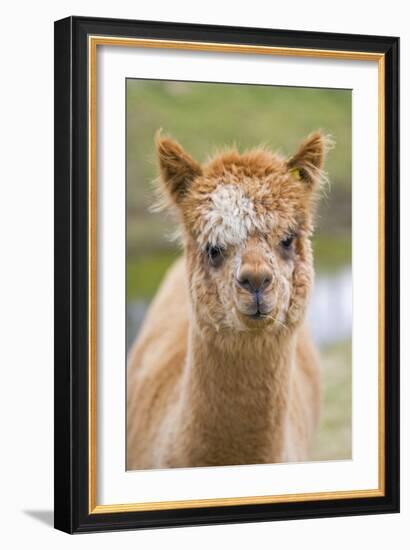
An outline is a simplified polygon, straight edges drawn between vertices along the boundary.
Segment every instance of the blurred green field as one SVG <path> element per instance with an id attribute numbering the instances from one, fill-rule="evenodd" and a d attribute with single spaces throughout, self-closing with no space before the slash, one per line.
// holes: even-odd
<path id="1" fill-rule="evenodd" d="M 347 341 L 321 349 L 322 371 L 322 394 L 321 417 L 320 425 L 312 454 L 314 460 L 350 459 L 352 450 L 351 437 L 352 404 L 351 397 L 351 342 Z"/>

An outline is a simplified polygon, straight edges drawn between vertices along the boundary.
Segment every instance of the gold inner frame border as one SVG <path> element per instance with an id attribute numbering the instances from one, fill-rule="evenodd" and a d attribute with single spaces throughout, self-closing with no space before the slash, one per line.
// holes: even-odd
<path id="1" fill-rule="evenodd" d="M 89 305 L 88 326 L 89 351 L 88 356 L 88 380 L 89 384 L 88 399 L 88 509 L 90 514 L 97 514 L 195 508 L 293 502 L 380 497 L 385 495 L 385 366 L 384 362 L 385 354 L 385 242 L 384 227 L 385 193 L 385 57 L 383 53 L 293 48 L 232 44 L 100 36 L 88 35 L 88 42 L 88 191 L 89 206 L 88 231 L 88 301 Z M 379 437 L 378 460 L 378 488 L 366 490 L 336 491 L 310 493 L 206 499 L 131 503 L 97 505 L 97 454 L 96 449 L 97 427 L 97 390 L 96 381 L 97 371 L 96 334 L 97 312 L 96 296 L 97 274 L 97 237 L 96 226 L 97 160 L 96 156 L 97 142 L 96 114 L 97 94 L 97 46 L 115 46 L 160 49 L 170 49 L 227 53 L 246 53 L 276 56 L 321 58 L 373 61 L 378 63 L 378 227 L 379 278 L 378 295 L 379 299 L 378 340 L 379 359 L 378 364 L 378 431 Z"/>

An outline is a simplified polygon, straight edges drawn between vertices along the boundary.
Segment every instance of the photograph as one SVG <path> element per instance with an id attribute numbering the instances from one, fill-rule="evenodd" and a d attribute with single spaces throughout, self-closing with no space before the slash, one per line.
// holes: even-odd
<path id="1" fill-rule="evenodd" d="M 410 241 L 409 128 L 402 124 L 400 96 L 409 97 L 410 35 L 406 4 L 395 0 L 384 6 L 355 2 L 207 2 L 153 0 L 148 2 L 84 0 L 80 2 L 5 2 L 2 9 L 1 162 L 1 346 L 1 493 L 2 549 L 108 550 L 254 550 L 267 548 L 297 550 L 403 550 L 408 544 L 410 520 L 410 378 L 406 365 L 410 364 Z"/>
<path id="2" fill-rule="evenodd" d="M 236 466 L 298 462 L 351 460 L 352 452 L 352 89 L 343 89 L 139 79 L 127 78 L 126 83 L 126 218 L 127 470 Z"/>
<path id="3" fill-rule="evenodd" d="M 399 422 L 398 71 L 398 38 L 390 37 L 243 28 L 149 21 L 68 17 L 55 23 L 55 298 L 55 476 L 56 528 L 68 533 L 297 519 L 394 512 L 399 510 Z"/>

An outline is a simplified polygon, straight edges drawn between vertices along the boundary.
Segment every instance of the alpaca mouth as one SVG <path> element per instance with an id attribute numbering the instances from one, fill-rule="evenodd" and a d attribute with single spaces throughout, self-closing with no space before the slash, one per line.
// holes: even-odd
<path id="1" fill-rule="evenodd" d="M 260 312 L 259 308 L 256 312 L 257 313 L 250 314 L 248 315 L 251 319 L 258 320 L 265 318 L 267 316 Z"/>
<path id="2" fill-rule="evenodd" d="M 259 320 L 265 318 L 270 314 L 270 310 L 264 302 L 259 292 L 255 292 L 252 307 L 245 313 L 252 319 Z"/>
<path id="3" fill-rule="evenodd" d="M 242 314 L 247 318 L 254 320 L 261 321 L 259 320 L 264 320 L 270 317 L 270 313 L 272 312 L 262 305 L 264 304 L 257 303 L 253 307 L 246 311 L 242 311 Z"/>

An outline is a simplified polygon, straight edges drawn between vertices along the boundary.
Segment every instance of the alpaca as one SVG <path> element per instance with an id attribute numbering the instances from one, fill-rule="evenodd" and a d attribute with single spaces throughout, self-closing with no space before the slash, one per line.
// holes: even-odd
<path id="1" fill-rule="evenodd" d="M 316 131 L 304 140 L 295 154 L 287 159 L 262 147 L 239 154 L 236 149 L 221 152 L 201 166 L 175 141 L 158 133 L 156 143 L 160 176 L 161 208 L 170 208 L 177 214 L 184 254 L 170 269 L 148 311 L 144 323 L 128 357 L 127 469 L 144 469 L 274 463 L 306 460 L 319 417 L 320 379 L 318 353 L 310 338 L 304 319 L 314 275 L 310 239 L 318 190 L 324 178 L 323 165 L 328 139 Z"/>

